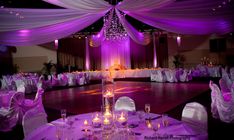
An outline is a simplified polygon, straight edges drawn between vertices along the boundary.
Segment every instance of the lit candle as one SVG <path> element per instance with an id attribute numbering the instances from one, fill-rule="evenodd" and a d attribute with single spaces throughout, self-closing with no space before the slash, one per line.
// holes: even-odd
<path id="1" fill-rule="evenodd" d="M 110 123 L 109 119 L 107 118 L 105 118 L 103 122 L 104 125 L 109 125 Z"/>
<path id="2" fill-rule="evenodd" d="M 110 108 L 106 108 L 106 112 L 105 110 L 104 115 L 106 117 L 111 117 L 112 115 L 109 109 Z"/>
<path id="3" fill-rule="evenodd" d="M 124 115 L 122 111 L 120 118 L 118 119 L 119 123 L 120 121 L 121 123 L 126 121 L 126 117 L 125 119 Z"/>
<path id="4" fill-rule="evenodd" d="M 85 127 L 86 126 L 88 125 L 88 121 L 86 119 L 84 122 Z"/>
<path id="5" fill-rule="evenodd" d="M 105 97 L 113 97 L 113 95 L 111 91 L 107 91 L 105 94 Z"/>
<path id="6" fill-rule="evenodd" d="M 152 128 L 152 124 L 149 122 L 148 124 L 147 122 L 147 127 L 150 128 Z"/>
<path id="7" fill-rule="evenodd" d="M 95 123 L 97 123 L 101 121 L 98 115 L 99 114 L 96 114 L 94 119 L 92 121 Z"/>

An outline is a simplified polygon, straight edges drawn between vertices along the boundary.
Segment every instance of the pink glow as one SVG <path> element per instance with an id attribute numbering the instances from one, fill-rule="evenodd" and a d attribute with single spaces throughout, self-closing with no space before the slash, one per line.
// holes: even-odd
<path id="1" fill-rule="evenodd" d="M 119 65 L 123 66 L 126 68 L 131 68 L 130 55 L 130 39 L 127 37 L 126 39 L 122 39 L 118 40 L 119 39 L 111 40 L 106 40 L 102 41 L 101 45 L 102 63 L 101 61 L 102 68 L 103 70 L 108 69 L 112 66 Z"/>
<path id="2" fill-rule="evenodd" d="M 58 39 L 54 40 L 54 44 L 56 49 L 58 49 L 58 40 L 56 40 Z"/>
<path id="3" fill-rule="evenodd" d="M 182 45 L 181 44 L 181 37 L 180 36 L 176 36 L 178 37 L 176 38 L 178 46 Z"/>
<path id="4" fill-rule="evenodd" d="M 86 52 L 85 58 L 86 56 L 85 61 L 85 66 L 86 70 L 90 70 L 90 63 L 89 50 L 89 42 L 87 36 L 85 40 L 86 40 L 86 47 L 85 54 Z"/>

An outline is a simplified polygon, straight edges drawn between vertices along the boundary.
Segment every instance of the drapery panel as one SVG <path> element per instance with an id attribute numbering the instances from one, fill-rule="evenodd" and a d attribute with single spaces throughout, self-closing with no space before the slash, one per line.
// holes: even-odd
<path id="1" fill-rule="evenodd" d="M 49 26 L 45 26 L 31 29 L 27 29 L 14 31 L 4 32 L 0 32 L 0 44 L 4 44 L 14 46 L 31 46 L 36 44 L 40 44 L 62 38 L 71 35 L 71 34 L 83 29 L 96 21 L 102 16 L 104 16 L 101 14 L 87 14 L 82 17 L 78 19 L 72 20 L 66 22 L 55 24 Z"/>
<path id="2" fill-rule="evenodd" d="M 15 46 L 29 46 L 48 42 L 65 37 L 79 31 L 92 24 L 107 13 L 113 6 L 102 0 L 43 0 L 45 1 L 68 9 L 18 9 L 1 7 L 0 12 L 0 44 Z M 154 27 L 180 34 L 214 34 L 212 33 L 223 34 L 234 31 L 233 27 L 234 23 L 234 15 L 233 17 L 234 10 L 233 1 L 228 1 L 224 2 L 220 0 L 200 0 L 186 1 L 164 0 L 124 0 L 115 6 L 117 9 L 134 18 Z M 119 19 L 131 38 L 138 43 L 143 44 L 145 43 L 141 33 L 140 33 L 123 17 L 119 15 Z"/>
<path id="3" fill-rule="evenodd" d="M 101 0 L 80 0 L 76 1 L 70 0 L 69 1 L 63 0 L 52 0 L 54 1 L 47 0 L 55 5 L 58 1 L 60 7 L 70 8 L 68 9 L 30 9 L 8 8 L 0 8 L 0 44 L 12 46 L 29 46 L 48 42 L 68 36 L 81 30 L 90 25 L 106 14 L 112 6 L 106 2 Z M 72 4 L 73 1 L 77 4 Z"/>
<path id="4" fill-rule="evenodd" d="M 130 39 L 131 38 L 127 37 L 123 39 L 109 40 L 103 40 L 101 43 L 101 60 L 102 68 L 103 70 L 108 69 L 111 67 L 117 66 L 120 65 L 126 68 L 130 68 L 131 67 L 130 56 Z"/>
<path id="5" fill-rule="evenodd" d="M 24 29 L 30 29 L 38 27 L 46 26 L 50 25 L 64 22 L 81 18 L 88 13 L 80 12 L 75 10 L 67 9 L 22 9 L 8 8 L 7 10 L 5 9 L 0 9 L 0 17 L 1 21 L 0 25 L 0 32 L 7 31 L 19 30 Z M 20 15 L 16 16 L 17 12 Z"/>
<path id="6" fill-rule="evenodd" d="M 127 11 L 138 11 L 136 12 L 148 11 L 150 10 L 159 8 L 169 4 L 175 2 L 175 0 L 124 0 L 124 1 L 119 3 L 117 6 L 118 9 L 122 11 L 125 11 L 127 14 Z"/>
<path id="7" fill-rule="evenodd" d="M 119 11 L 120 10 L 115 9 L 115 11 L 121 23 L 127 32 L 128 34 L 129 37 L 130 35 L 131 39 L 132 39 L 139 44 L 146 45 L 149 43 L 150 43 L 151 39 L 150 34 L 144 33 L 142 33 L 138 31 L 125 19 L 124 15 L 121 15 Z"/>
<path id="8" fill-rule="evenodd" d="M 88 13 L 97 13 L 102 12 L 110 8 L 112 6 L 109 3 L 103 0 L 42 0 L 44 1 L 55 5 L 69 9 L 74 9 L 80 11 L 84 11 Z"/>

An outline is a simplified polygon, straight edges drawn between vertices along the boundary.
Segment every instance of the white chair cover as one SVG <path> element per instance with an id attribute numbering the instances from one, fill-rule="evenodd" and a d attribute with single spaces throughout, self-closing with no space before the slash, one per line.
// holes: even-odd
<path id="1" fill-rule="evenodd" d="M 162 82 L 166 82 L 166 77 L 164 73 L 164 70 L 157 70 L 152 73 L 151 74 L 151 81 Z"/>
<path id="2" fill-rule="evenodd" d="M 80 85 L 84 85 L 85 83 L 85 78 L 83 73 L 79 73 L 81 74 L 77 75 L 77 84 Z"/>
<path id="3" fill-rule="evenodd" d="M 18 85 L 17 88 L 17 92 L 25 93 L 25 88 L 24 84 L 20 84 L 22 85 Z"/>
<path id="4" fill-rule="evenodd" d="M 24 135 L 25 137 L 31 132 L 40 126 L 41 126 L 47 123 L 47 114 L 43 112 L 40 112 L 38 108 L 34 108 L 26 112 L 24 116 L 23 115 L 23 119 L 22 123 Z"/>
<path id="5" fill-rule="evenodd" d="M 52 79 L 51 85 L 52 83 L 52 87 L 56 87 L 59 86 L 59 81 L 55 74 L 53 76 L 52 74 L 51 81 Z"/>
<path id="6" fill-rule="evenodd" d="M 233 67 L 231 68 L 230 69 L 230 78 L 234 83 L 234 67 Z"/>
<path id="7" fill-rule="evenodd" d="M 182 114 L 182 118 L 181 120 L 191 126 L 195 130 L 199 132 L 206 132 L 207 134 L 207 124 L 208 126 L 207 122 L 208 120 L 207 116 L 207 112 L 204 106 L 199 103 L 195 102 L 190 102 L 192 103 L 187 103 L 184 108 Z"/>
<path id="8" fill-rule="evenodd" d="M 231 90 L 232 83 L 230 83 L 226 80 L 223 78 L 222 77 L 219 81 L 219 84 L 222 92 L 230 92 Z"/>
<path id="9" fill-rule="evenodd" d="M 200 71 L 199 72 L 199 76 L 202 77 L 207 77 L 208 75 L 207 67 L 204 65 L 199 64 L 199 65 L 196 66 L 196 70 Z"/>
<path id="10" fill-rule="evenodd" d="M 75 74 L 71 73 L 69 73 L 67 74 L 68 80 L 68 86 L 75 86 L 76 84 L 76 78 Z"/>
<path id="11" fill-rule="evenodd" d="M 188 71 L 186 70 L 182 70 L 184 69 L 180 70 L 180 72 L 181 72 L 179 76 L 179 80 L 182 82 L 184 82 L 188 81 Z"/>
<path id="12" fill-rule="evenodd" d="M 21 105 L 23 101 L 24 97 L 24 94 L 20 93 L 15 93 L 12 97 L 10 103 L 10 107 L 9 109 L 5 109 L 1 108 L 0 111 L 0 131 L 5 131 L 3 132 L 9 131 L 16 125 L 19 120 L 19 115 L 23 113 L 22 108 L 21 110 Z"/>
<path id="13" fill-rule="evenodd" d="M 59 80 L 58 78 L 59 82 L 59 86 L 66 86 L 68 83 L 68 79 L 66 75 L 64 74 L 60 74 L 59 78 L 58 76 Z"/>
<path id="14" fill-rule="evenodd" d="M 175 76 L 175 70 L 171 70 L 169 69 L 164 71 L 165 73 L 166 80 L 169 82 L 177 82 L 178 81 Z"/>
<path id="15" fill-rule="evenodd" d="M 114 106 L 115 111 L 119 111 L 123 110 L 128 111 L 136 111 L 135 103 L 134 100 L 126 96 L 123 96 L 119 98 L 118 99 L 115 104 L 115 108 Z"/>
<path id="16" fill-rule="evenodd" d="M 230 100 L 227 100 L 225 99 L 227 95 L 225 97 L 225 93 L 221 94 L 221 92 L 219 88 L 216 84 L 213 83 L 212 86 L 213 84 L 212 89 L 213 87 L 212 92 L 216 92 L 214 93 L 218 96 L 215 96 L 217 110 L 218 110 L 219 117 L 221 121 L 229 123 L 233 123 L 234 121 L 234 103 L 233 99 L 234 99 L 232 96 Z"/>
<path id="17" fill-rule="evenodd" d="M 214 81 L 210 81 L 209 84 L 209 86 L 211 90 L 211 112 L 213 117 L 217 119 L 219 118 L 219 115 L 217 107 L 217 98 L 219 97 L 216 97 L 221 95 L 217 95 L 219 94 L 215 91 L 216 90 L 214 89 L 219 87 L 215 87 L 214 83 L 212 82 Z"/>
<path id="18" fill-rule="evenodd" d="M 45 112 L 44 107 L 42 101 L 42 96 L 44 92 L 45 91 L 41 88 L 39 89 L 38 90 L 34 99 L 35 100 L 26 99 L 25 98 L 24 103 L 22 107 L 24 111 L 24 113 L 27 112 L 27 111 L 32 109 L 35 108 L 39 109 L 38 112 L 40 109 L 40 112 Z"/>

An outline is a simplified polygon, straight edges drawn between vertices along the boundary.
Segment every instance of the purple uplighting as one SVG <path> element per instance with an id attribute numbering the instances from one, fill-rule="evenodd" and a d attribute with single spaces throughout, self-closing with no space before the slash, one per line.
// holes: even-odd
<path id="1" fill-rule="evenodd" d="M 58 39 L 54 40 L 54 43 L 55 49 L 58 49 L 58 40 L 56 40 Z"/>
<path id="2" fill-rule="evenodd" d="M 102 69 L 109 69 L 111 66 L 118 65 L 124 66 L 126 68 L 131 68 L 130 57 L 130 39 L 128 38 L 126 38 L 122 40 L 106 40 L 102 41 L 101 46 L 102 60 L 101 58 L 102 64 Z"/>
<path id="3" fill-rule="evenodd" d="M 177 45 L 180 46 L 181 46 L 181 36 L 177 36 L 176 38 L 177 42 Z"/>

